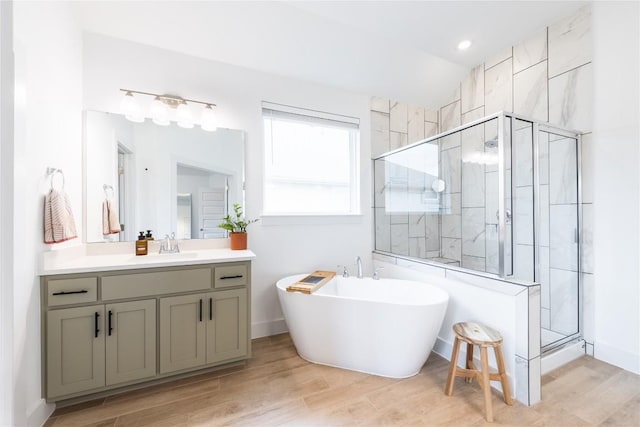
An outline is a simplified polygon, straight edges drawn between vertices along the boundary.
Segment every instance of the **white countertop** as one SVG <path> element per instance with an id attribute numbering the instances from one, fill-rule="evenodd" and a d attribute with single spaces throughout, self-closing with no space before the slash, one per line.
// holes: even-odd
<path id="1" fill-rule="evenodd" d="M 63 255 L 49 253 L 44 257 L 40 270 L 40 275 L 53 275 L 134 269 L 189 265 L 194 265 L 252 260 L 257 256 L 250 250 L 231 250 L 227 248 L 209 248 L 205 249 L 186 250 L 173 254 L 160 254 L 155 251 L 143 256 L 136 256 L 132 251 L 128 253 L 96 253 L 92 251 L 77 249 Z"/>

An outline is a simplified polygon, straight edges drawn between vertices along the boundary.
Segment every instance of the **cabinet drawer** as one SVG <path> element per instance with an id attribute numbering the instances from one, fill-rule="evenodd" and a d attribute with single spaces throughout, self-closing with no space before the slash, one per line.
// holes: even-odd
<path id="1" fill-rule="evenodd" d="M 241 264 L 237 265 L 215 267 L 215 271 L 214 288 L 222 288 L 238 286 L 246 286 L 248 283 L 248 268 L 247 264 Z"/>
<path id="2" fill-rule="evenodd" d="M 191 291 L 211 289 L 211 268 L 199 268 L 195 269 L 191 269 L 129 274 L 106 276 L 102 277 L 102 300 L 110 300 L 126 298 L 132 298 L 144 296 L 152 296 Z"/>
<path id="3" fill-rule="evenodd" d="M 56 306 L 92 302 L 97 300 L 97 277 L 87 277 L 85 278 L 62 279 L 52 280 L 48 280 L 47 285 L 47 302 L 48 306 Z"/>

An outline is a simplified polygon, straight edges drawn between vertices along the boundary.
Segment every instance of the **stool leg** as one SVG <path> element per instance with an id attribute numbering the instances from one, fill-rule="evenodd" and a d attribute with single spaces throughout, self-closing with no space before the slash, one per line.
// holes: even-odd
<path id="1" fill-rule="evenodd" d="M 483 346 L 480 347 L 481 356 L 481 360 L 482 386 L 484 394 L 485 413 L 485 417 L 487 422 L 492 422 L 493 420 L 492 408 L 491 395 L 491 389 L 489 381 L 489 369 L 487 352 L 487 348 Z"/>
<path id="2" fill-rule="evenodd" d="M 474 369 L 473 366 L 473 361 L 474 345 L 470 343 L 467 343 L 466 362 L 466 369 Z M 465 377 L 465 382 L 468 383 L 472 383 L 473 379 L 473 378 L 469 377 Z"/>
<path id="3" fill-rule="evenodd" d="M 458 357 L 459 351 L 459 346 L 460 342 L 458 338 L 455 336 L 452 354 L 449 368 L 447 381 L 445 389 L 445 395 L 450 396 L 452 395 L 453 387 L 454 383 Z"/>
<path id="4" fill-rule="evenodd" d="M 511 395 L 508 381 L 505 368 L 504 363 L 503 357 L 500 344 L 494 348 L 501 384 L 503 392 L 503 396 L 504 400 L 507 405 L 512 405 L 513 403 Z"/>

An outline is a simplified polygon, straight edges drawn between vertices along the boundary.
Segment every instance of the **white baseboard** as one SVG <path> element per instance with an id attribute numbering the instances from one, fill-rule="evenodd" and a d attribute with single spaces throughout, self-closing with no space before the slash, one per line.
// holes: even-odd
<path id="1" fill-rule="evenodd" d="M 450 361 L 452 350 L 452 344 L 438 337 L 432 351 L 444 358 Z"/>
<path id="2" fill-rule="evenodd" d="M 281 319 L 271 321 L 259 322 L 252 323 L 252 332 L 251 337 L 252 339 L 274 335 L 289 332 L 284 318 Z"/>
<path id="3" fill-rule="evenodd" d="M 53 404 L 47 404 L 44 399 L 40 399 L 37 403 L 31 407 L 27 417 L 27 426 L 39 427 L 44 425 L 44 424 L 54 411 L 56 406 Z"/>
<path id="4" fill-rule="evenodd" d="M 640 375 L 640 354 L 630 352 L 596 340 L 593 345 L 594 349 L 594 357 L 597 359 L 616 366 L 639 375 Z"/>
<path id="5" fill-rule="evenodd" d="M 585 349 L 586 345 L 584 340 L 580 340 L 576 342 L 569 343 L 558 349 L 541 357 L 541 375 L 544 375 L 564 365 L 585 355 L 586 353 Z"/>

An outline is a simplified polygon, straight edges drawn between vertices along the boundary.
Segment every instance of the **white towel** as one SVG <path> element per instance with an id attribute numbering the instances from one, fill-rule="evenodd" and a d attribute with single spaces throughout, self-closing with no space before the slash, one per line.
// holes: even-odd
<path id="1" fill-rule="evenodd" d="M 102 217 L 103 225 L 103 235 L 118 234 L 121 230 L 118 214 L 111 199 L 108 198 L 103 201 L 103 213 Z"/>
<path id="2" fill-rule="evenodd" d="M 76 228 L 70 201 L 68 196 L 64 190 L 51 189 L 45 197 L 44 212 L 44 242 L 50 244 L 63 242 L 77 237 Z"/>

